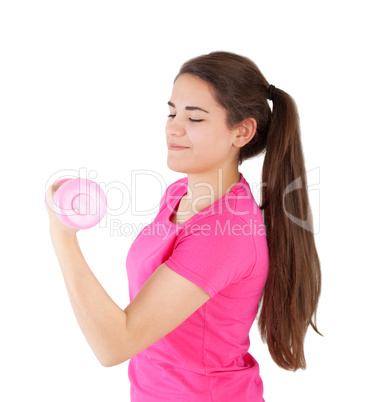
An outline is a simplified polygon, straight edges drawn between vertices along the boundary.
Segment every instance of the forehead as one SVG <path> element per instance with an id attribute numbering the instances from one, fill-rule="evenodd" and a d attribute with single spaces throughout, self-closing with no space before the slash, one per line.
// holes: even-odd
<path id="1" fill-rule="evenodd" d="M 173 86 L 171 100 L 173 103 L 178 102 L 185 103 L 198 102 L 202 104 L 218 107 L 219 106 L 215 99 L 215 92 L 213 88 L 210 84 L 199 77 L 192 74 L 184 73 L 177 78 Z"/>

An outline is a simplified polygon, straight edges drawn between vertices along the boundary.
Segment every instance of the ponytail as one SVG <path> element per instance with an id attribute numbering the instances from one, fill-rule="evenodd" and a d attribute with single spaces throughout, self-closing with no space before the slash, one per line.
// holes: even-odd
<path id="1" fill-rule="evenodd" d="M 175 79 L 183 73 L 194 74 L 209 83 L 214 89 L 217 102 L 227 110 L 227 127 L 234 127 L 246 118 L 253 117 L 257 123 L 257 130 L 252 140 L 240 149 L 237 161 L 239 165 L 244 161 L 265 152 L 262 174 L 262 202 L 261 207 L 269 250 L 269 272 L 259 305 L 260 310 L 258 324 L 262 340 L 267 343 L 271 356 L 277 365 L 287 370 L 305 369 L 304 338 L 309 325 L 322 337 L 316 326 L 317 307 L 321 290 L 321 278 L 320 263 L 315 244 L 312 219 L 307 190 L 306 173 L 300 136 L 299 119 L 294 100 L 285 92 L 269 84 L 254 62 L 246 57 L 228 52 L 217 51 L 191 59 L 184 63 Z M 273 101 L 273 111 L 269 106 L 267 98 Z"/>
<path id="2" fill-rule="evenodd" d="M 269 250 L 269 272 L 260 303 L 261 307 L 258 324 L 262 340 L 267 343 L 270 354 L 277 365 L 286 370 L 306 369 L 306 364 L 304 353 L 304 339 L 309 324 L 322 337 L 316 326 L 317 307 L 321 290 L 321 278 L 320 263 L 315 245 L 312 218 L 308 195 L 305 166 L 300 135 L 299 118 L 294 100 L 282 90 L 275 88 L 272 94 L 273 108 L 267 137 L 266 150 L 262 172 L 262 204 L 260 205 L 263 215 Z"/>

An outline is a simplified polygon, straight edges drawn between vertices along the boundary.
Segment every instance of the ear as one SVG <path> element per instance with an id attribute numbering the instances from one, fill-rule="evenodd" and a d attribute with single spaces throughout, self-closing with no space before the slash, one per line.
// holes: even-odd
<path id="1" fill-rule="evenodd" d="M 254 135 L 255 135 L 257 127 L 257 123 L 255 119 L 253 118 L 246 118 L 237 125 L 236 126 L 235 130 L 233 130 L 233 143 L 232 145 L 238 148 L 240 148 L 250 142 Z"/>

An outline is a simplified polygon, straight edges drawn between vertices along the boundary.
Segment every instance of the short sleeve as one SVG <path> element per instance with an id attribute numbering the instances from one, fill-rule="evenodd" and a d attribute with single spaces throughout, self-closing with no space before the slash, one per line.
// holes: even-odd
<path id="1" fill-rule="evenodd" d="M 212 297 L 229 285 L 249 276 L 256 262 L 256 247 L 252 235 L 245 234 L 244 228 L 246 224 L 243 219 L 227 212 L 206 217 L 190 225 L 179 233 L 172 253 L 165 263 L 172 270 L 194 283 L 205 291 Z"/>
<path id="2" fill-rule="evenodd" d="M 159 209 L 160 211 L 165 202 L 168 190 L 169 190 L 170 186 L 168 186 L 166 190 L 164 192 L 160 201 Z"/>
<path id="3" fill-rule="evenodd" d="M 169 185 L 164 192 L 161 198 L 159 206 L 159 207 L 160 212 L 161 210 L 164 206 L 164 204 L 170 205 L 171 199 L 174 200 L 174 197 L 178 197 L 181 198 L 181 188 L 185 188 L 184 189 L 185 192 L 186 184 L 186 179 L 179 179 L 179 180 Z"/>

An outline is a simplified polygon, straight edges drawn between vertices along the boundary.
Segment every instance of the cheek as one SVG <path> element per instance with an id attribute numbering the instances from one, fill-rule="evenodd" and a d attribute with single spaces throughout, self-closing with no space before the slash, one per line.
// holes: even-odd
<path id="1" fill-rule="evenodd" d="M 215 161 L 222 159 L 222 156 L 225 152 L 225 148 L 227 145 L 222 142 L 221 136 L 210 135 L 203 138 L 201 137 L 194 142 L 192 151 L 192 155 L 200 164 L 204 165 L 209 164 Z"/>
<path id="2" fill-rule="evenodd" d="M 228 140 L 228 135 L 224 128 L 216 127 L 212 126 L 206 128 L 203 130 L 196 131 L 191 133 L 192 142 L 196 148 L 199 148 L 199 150 L 214 152 L 215 153 L 221 151 L 221 153 L 226 146 L 227 148 Z"/>

